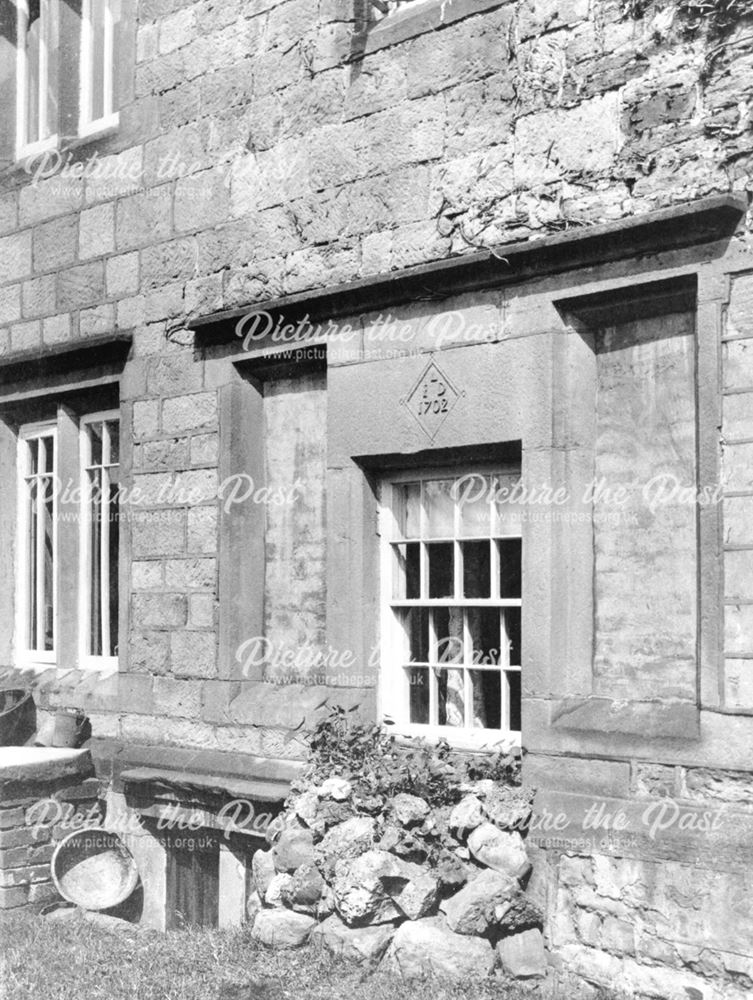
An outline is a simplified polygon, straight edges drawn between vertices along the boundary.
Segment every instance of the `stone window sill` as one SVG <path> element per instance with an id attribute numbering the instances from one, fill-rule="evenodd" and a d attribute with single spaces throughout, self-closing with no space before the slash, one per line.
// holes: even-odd
<path id="1" fill-rule="evenodd" d="M 700 711 L 697 705 L 687 702 L 627 702 L 597 697 L 564 699 L 552 706 L 551 725 L 556 729 L 598 733 L 602 734 L 639 735 L 648 738 L 661 738 L 692 741 L 701 740 Z"/>

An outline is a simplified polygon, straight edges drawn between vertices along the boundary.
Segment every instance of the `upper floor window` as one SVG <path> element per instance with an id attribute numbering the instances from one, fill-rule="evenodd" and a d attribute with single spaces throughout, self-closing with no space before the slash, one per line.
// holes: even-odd
<path id="1" fill-rule="evenodd" d="M 81 89 L 79 134 L 83 136 L 117 125 L 118 117 L 115 57 L 119 47 L 119 36 L 121 21 L 121 0 L 83 0 L 81 47 Z"/>
<path id="2" fill-rule="evenodd" d="M 470 471 L 463 475 L 431 475 L 390 478 L 382 486 L 383 591 L 382 696 L 385 716 L 411 735 L 438 735 L 473 744 L 494 741 L 520 733 L 521 691 L 521 528 L 517 508 L 509 501 L 518 473 Z"/>
<path id="3" fill-rule="evenodd" d="M 19 155 L 26 155 L 53 145 L 57 139 L 58 103 L 58 68 L 60 13 L 58 0 L 17 0 L 17 144 Z"/>
<path id="4" fill-rule="evenodd" d="M 87 137 L 117 126 L 120 98 L 118 82 L 120 78 L 119 63 L 123 48 L 123 0 L 16 0 L 16 158 L 21 159 L 55 147 L 61 136 L 71 137 L 72 133 Z"/>

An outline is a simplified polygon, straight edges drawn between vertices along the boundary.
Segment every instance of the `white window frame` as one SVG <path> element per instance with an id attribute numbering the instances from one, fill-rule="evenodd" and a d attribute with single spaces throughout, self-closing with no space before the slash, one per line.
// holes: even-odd
<path id="1" fill-rule="evenodd" d="M 393 609 L 397 607 L 467 607 L 522 608 L 523 597 L 517 599 L 494 597 L 487 599 L 467 598 L 429 599 L 424 595 L 414 600 L 396 600 L 393 595 L 393 577 L 394 569 L 392 545 L 399 537 L 396 513 L 395 488 L 408 483 L 460 478 L 473 473 L 484 475 L 520 475 L 520 467 L 496 463 L 460 467 L 422 468 L 383 474 L 379 484 L 380 586 L 380 671 L 378 683 L 378 697 L 380 717 L 396 735 L 433 741 L 443 738 L 459 749 L 494 749 L 520 746 L 522 733 L 516 731 L 409 723 L 405 683 L 401 675 L 404 667 L 404 631 L 396 621 Z M 457 557 L 459 507 L 455 506 L 455 532 L 453 540 L 456 547 L 454 564 L 455 589 L 458 594 L 463 567 Z M 491 579 L 494 590 L 498 588 L 499 564 L 495 565 L 497 549 L 492 545 Z M 520 666 L 501 663 L 499 668 L 502 673 L 521 671 Z M 466 704 L 468 700 L 468 675 L 465 671 Z M 503 537 L 522 537 L 522 531 Z M 464 645 L 467 651 L 468 637 L 464 636 Z M 474 541 L 473 536 L 467 536 L 467 541 Z M 422 531 L 420 541 L 426 541 Z M 505 686 L 501 685 L 503 700 Z"/>
<path id="2" fill-rule="evenodd" d="M 119 125 L 119 112 L 115 105 L 115 20 L 113 10 L 113 0 L 82 0 L 82 20 L 80 62 L 79 133 L 79 137 L 87 137 L 115 128 Z M 103 102 L 104 114 L 95 120 L 91 115 L 94 101 L 93 80 L 94 43 L 92 25 L 92 5 L 97 2 L 104 3 L 105 44 L 104 53 L 104 85 L 105 89 Z"/>
<path id="3" fill-rule="evenodd" d="M 26 48 L 26 37 L 28 29 L 29 11 L 28 0 L 16 0 L 17 57 L 16 62 L 16 158 L 20 159 L 36 155 L 56 147 L 58 143 L 58 136 L 56 132 L 41 139 L 29 140 L 29 122 L 27 116 L 27 98 L 28 62 Z M 48 59 L 45 30 L 40 33 L 39 118 L 35 135 L 41 131 L 40 125 L 47 121 Z M 60 0 L 40 0 L 40 18 L 44 23 L 49 17 L 50 6 Z"/>
<path id="4" fill-rule="evenodd" d="M 80 526 L 79 611 L 78 633 L 79 641 L 79 662 L 83 668 L 93 670 L 109 670 L 118 668 L 118 656 L 94 655 L 88 652 L 90 629 L 91 604 L 90 599 L 91 551 L 91 495 L 87 471 L 91 464 L 91 441 L 88 428 L 92 424 L 105 421 L 117 421 L 120 434 L 120 412 L 115 409 L 86 415 L 80 420 L 79 439 Z M 100 568 L 100 594 L 104 633 L 109 633 L 109 547 L 107 542 L 109 535 L 109 519 L 105 517 L 103 507 L 102 526 L 102 551 L 107 554 L 107 559 L 101 557 Z M 103 487 L 102 494 L 103 505 L 106 492 Z"/>
<path id="5" fill-rule="evenodd" d="M 47 666 L 56 663 L 58 635 L 58 510 L 58 489 L 53 489 L 53 650 L 27 649 L 26 637 L 30 611 L 28 534 L 30 529 L 26 480 L 29 473 L 29 441 L 44 437 L 52 440 L 54 449 L 53 482 L 58 483 L 58 443 L 57 424 L 54 420 L 23 425 L 19 430 L 17 454 L 17 530 L 15 659 L 19 665 L 28 666 L 37 664 Z M 43 535 L 38 533 L 36 550 L 37 571 L 37 607 L 40 608 L 39 591 L 41 575 L 39 565 L 42 560 Z M 37 495 L 37 504 L 41 503 L 41 495 Z"/>

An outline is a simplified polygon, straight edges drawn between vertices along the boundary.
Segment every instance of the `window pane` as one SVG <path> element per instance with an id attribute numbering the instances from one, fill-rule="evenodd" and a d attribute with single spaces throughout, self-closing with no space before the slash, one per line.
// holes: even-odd
<path id="1" fill-rule="evenodd" d="M 42 622 L 44 650 L 49 651 L 53 650 L 54 628 L 54 504 L 52 485 L 51 480 L 43 480 L 44 498 L 42 513 L 44 538 L 43 542 L 44 550 L 43 558 L 44 562 L 43 603 L 43 618 Z"/>
<path id="2" fill-rule="evenodd" d="M 102 499 L 102 482 L 100 469 L 89 473 L 91 489 L 90 506 L 90 526 L 89 553 L 90 557 L 89 576 L 90 619 L 89 626 L 89 654 L 95 656 L 102 655 L 102 623 L 101 590 L 102 569 L 101 565 Z"/>
<path id="3" fill-rule="evenodd" d="M 521 608 L 509 608 L 504 610 L 504 625 L 509 646 L 509 664 L 515 666 L 521 666 Z"/>
<path id="4" fill-rule="evenodd" d="M 114 656 L 118 654 L 118 624 L 119 602 L 118 562 L 119 554 L 119 510 L 117 496 L 117 482 L 110 484 L 109 495 L 109 566 L 109 621 L 110 631 L 108 647 L 105 651 L 105 655 Z"/>
<path id="5" fill-rule="evenodd" d="M 500 552 L 500 597 L 504 599 L 515 599 L 521 597 L 521 558 L 522 552 L 521 539 L 505 539 L 499 542 Z"/>
<path id="6" fill-rule="evenodd" d="M 395 562 L 393 588 L 393 596 L 394 600 L 415 599 L 420 598 L 420 544 L 416 542 L 393 545 L 393 551 Z"/>
<path id="7" fill-rule="evenodd" d="M 27 577 L 28 609 L 27 632 L 26 644 L 29 649 L 37 649 L 37 548 L 38 526 L 36 497 L 38 490 L 38 482 L 34 480 L 28 483 L 28 507 L 27 505 L 29 527 L 27 553 L 27 560 L 28 572 Z M 36 446 L 37 442 L 32 440 L 31 445 Z"/>
<path id="8" fill-rule="evenodd" d="M 468 628 L 471 641 L 473 663 L 479 665 L 495 665 L 499 663 L 501 635 L 500 628 L 500 610 L 494 606 L 485 608 L 471 608 L 467 609 Z"/>
<path id="9" fill-rule="evenodd" d="M 455 506 L 453 494 L 453 480 L 435 480 L 424 482 L 424 499 L 427 520 L 426 537 L 433 538 L 453 537 L 454 533 L 454 514 Z"/>
<path id="10" fill-rule="evenodd" d="M 26 91 L 27 141 L 33 142 L 41 138 L 39 126 L 39 112 L 40 60 L 42 36 L 42 26 L 39 0 L 30 0 L 26 39 L 26 62 L 27 70 Z"/>
<path id="11" fill-rule="evenodd" d="M 491 553 L 489 541 L 462 542 L 464 587 L 463 594 L 464 598 L 491 598 L 491 578 L 490 557 Z"/>
<path id="12" fill-rule="evenodd" d="M 411 483 L 395 487 L 396 505 L 395 514 L 398 526 L 398 533 L 401 538 L 419 538 L 421 533 L 420 520 L 421 510 L 420 506 L 421 488 L 420 483 Z"/>
<path id="13" fill-rule="evenodd" d="M 469 672 L 470 677 L 473 701 L 472 726 L 478 728 L 499 729 L 501 725 L 501 676 L 499 672 L 494 670 L 473 670 Z"/>
<path id="14" fill-rule="evenodd" d="M 465 725 L 465 710 L 464 671 L 459 669 L 444 669 L 439 671 L 439 675 L 437 679 L 438 689 L 438 725 L 461 727 Z"/>
<path id="15" fill-rule="evenodd" d="M 92 121 L 103 117 L 105 113 L 104 91 L 105 85 L 105 9 L 107 0 L 92 0 L 91 5 L 92 71 Z"/>
<path id="16" fill-rule="evenodd" d="M 438 663 L 463 663 L 463 608 L 435 608 L 432 612 L 434 619 L 434 633 L 437 645 L 433 662 Z"/>
<path id="17" fill-rule="evenodd" d="M 491 511 L 490 500 L 491 482 L 489 478 L 475 473 L 460 478 L 455 484 L 454 491 L 460 511 L 460 535 L 465 536 L 489 536 L 491 532 Z"/>
<path id="18" fill-rule="evenodd" d="M 398 616 L 404 630 L 405 635 L 404 658 L 412 662 L 429 663 L 429 611 L 425 608 L 411 608 L 400 612 Z"/>
<path id="19" fill-rule="evenodd" d="M 39 439 L 33 439 L 28 442 L 28 474 L 35 475 L 39 470 Z"/>
<path id="20" fill-rule="evenodd" d="M 117 110 L 120 106 L 119 75 L 117 71 L 119 54 L 123 51 L 123 25 L 121 15 L 121 0 L 110 0 L 110 8 L 113 25 L 112 52 L 112 74 L 111 84 L 112 90 L 111 107 L 106 110 L 108 114 Z"/>
<path id="21" fill-rule="evenodd" d="M 493 486 L 494 498 L 495 522 L 493 526 L 493 534 L 501 536 L 513 536 L 520 535 L 521 531 L 523 505 L 515 498 L 519 493 L 521 479 L 519 474 L 508 474 L 495 477 Z"/>
<path id="22" fill-rule="evenodd" d="M 54 440 L 52 437 L 40 438 L 38 442 L 39 452 L 39 466 L 41 472 L 50 473 L 54 472 Z M 49 492 L 49 486 L 45 488 Z"/>
<path id="23" fill-rule="evenodd" d="M 437 608 L 433 610 L 434 628 L 436 644 L 434 663 L 463 663 L 464 657 L 463 608 Z"/>
<path id="24" fill-rule="evenodd" d="M 419 669 L 413 668 L 408 671 L 409 697 L 409 721 L 413 724 L 430 724 L 430 701 L 429 672 L 427 668 Z"/>
<path id="25" fill-rule="evenodd" d="M 103 460 L 103 424 L 99 422 L 88 424 L 88 434 L 90 445 L 90 458 L 89 465 L 94 466 L 101 465 Z"/>
<path id="26" fill-rule="evenodd" d="M 119 462 L 119 421 L 108 421 L 107 425 L 109 437 L 109 460 L 110 464 L 117 465 Z"/>
<path id="27" fill-rule="evenodd" d="M 509 729 L 514 732 L 521 732 L 521 673 L 518 671 L 505 673 L 505 676 L 508 684 L 509 698 Z"/>
<path id="28" fill-rule="evenodd" d="M 427 543 L 427 548 L 429 564 L 429 597 L 433 599 L 454 597 L 454 548 L 453 543 Z"/>
<path id="29" fill-rule="evenodd" d="M 43 125 L 43 134 L 40 139 L 57 133 L 58 111 L 58 91 L 59 25 L 59 3 L 48 2 L 45 8 L 46 22 L 44 27 L 46 54 L 46 116 Z"/>

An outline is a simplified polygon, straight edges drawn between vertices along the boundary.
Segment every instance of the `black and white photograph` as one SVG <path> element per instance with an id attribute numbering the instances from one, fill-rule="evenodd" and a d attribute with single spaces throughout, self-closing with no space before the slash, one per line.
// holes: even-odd
<path id="1" fill-rule="evenodd" d="M 752 1000 L 753 971 L 753 0 L 0 0 L 0 1000 Z"/>

